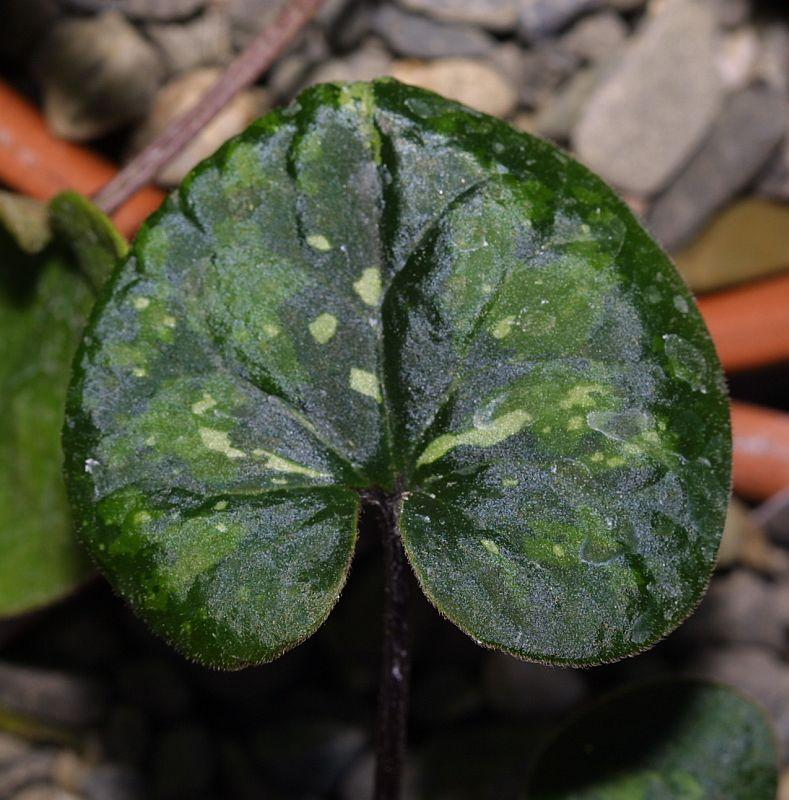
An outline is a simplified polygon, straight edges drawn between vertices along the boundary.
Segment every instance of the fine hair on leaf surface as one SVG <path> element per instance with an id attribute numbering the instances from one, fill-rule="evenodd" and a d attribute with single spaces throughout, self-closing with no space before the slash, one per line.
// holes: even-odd
<path id="1" fill-rule="evenodd" d="M 584 167 L 543 141 L 420 89 L 381 79 L 372 83 L 314 86 L 285 109 L 269 113 L 195 169 L 142 230 L 102 293 L 76 360 L 64 428 L 67 480 L 81 538 L 114 586 L 153 627 L 189 657 L 227 669 L 270 660 L 311 634 L 329 614 L 345 582 L 354 548 L 361 494 L 374 490 L 391 496 L 400 485 L 399 535 L 420 585 L 441 613 L 479 642 L 534 661 L 578 666 L 616 659 L 644 649 L 678 625 L 699 601 L 713 568 L 728 498 L 731 444 L 726 391 L 714 349 L 691 296 L 667 258 L 614 193 Z"/>

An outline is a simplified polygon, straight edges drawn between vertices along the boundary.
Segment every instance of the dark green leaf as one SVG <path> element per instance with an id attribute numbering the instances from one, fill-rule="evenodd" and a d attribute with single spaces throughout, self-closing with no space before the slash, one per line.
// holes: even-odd
<path id="1" fill-rule="evenodd" d="M 774 800 L 777 788 L 777 752 L 773 733 L 762 711 L 747 699 L 725 686 L 687 679 L 652 682 L 616 693 L 573 720 L 548 746 L 538 759 L 526 796 L 531 800 L 709 800 Z"/>
<path id="2" fill-rule="evenodd" d="M 143 230 L 103 298 L 79 358 L 69 402 L 68 478 L 83 537 L 111 579 L 153 625 L 190 656 L 225 666 L 265 660 L 300 640 L 324 620 L 343 585 L 353 548 L 358 489 L 405 487 L 400 528 L 410 560 L 425 591 L 439 609 L 474 638 L 528 658 L 559 663 L 592 663 L 641 650 L 679 623 L 700 598 L 711 571 L 725 513 L 729 482 L 730 437 L 726 396 L 714 351 L 691 297 L 667 259 L 608 187 L 550 145 L 421 90 L 384 82 L 311 88 L 290 108 L 266 116 L 196 169 Z"/>
<path id="3" fill-rule="evenodd" d="M 76 267 L 95 266 L 101 260 L 94 251 L 89 265 L 65 252 L 69 234 L 62 229 L 52 244 L 35 257 L 23 251 L 17 243 L 19 227 L 0 228 L 0 557 L 3 563 L 0 584 L 0 617 L 24 612 L 60 597 L 81 582 L 88 573 L 88 565 L 73 537 L 71 516 L 62 479 L 61 426 L 72 359 L 94 296 Z M 37 238 L 43 242 L 50 240 L 45 207 L 34 212 L 33 224 L 44 233 Z M 81 225 L 75 236 L 104 236 L 107 223 L 100 220 L 94 224 Z M 105 272 L 109 270 L 119 252 L 105 252 Z M 83 215 L 90 213 L 85 201 L 79 200 Z M 63 209 L 71 200 L 62 199 L 57 205 Z M 17 211 L 25 206 L 14 203 Z"/>

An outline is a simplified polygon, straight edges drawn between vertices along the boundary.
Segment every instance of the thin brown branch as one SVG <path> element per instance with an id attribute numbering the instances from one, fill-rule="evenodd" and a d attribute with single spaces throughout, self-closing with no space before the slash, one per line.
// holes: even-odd
<path id="1" fill-rule="evenodd" d="M 255 82 L 279 57 L 316 13 L 325 0 L 285 0 L 281 11 L 275 20 L 261 31 L 253 40 L 228 66 L 221 76 L 196 105 L 177 118 L 149 145 L 136 156 L 93 197 L 95 203 L 107 213 L 112 213 L 137 191 L 152 181 L 158 172 L 194 138 L 227 104 L 238 92 Z"/>

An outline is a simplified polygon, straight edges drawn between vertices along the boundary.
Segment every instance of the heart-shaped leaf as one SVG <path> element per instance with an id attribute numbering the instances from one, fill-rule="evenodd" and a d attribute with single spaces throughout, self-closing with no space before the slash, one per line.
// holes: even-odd
<path id="1" fill-rule="evenodd" d="M 56 599 L 74 588 L 88 574 L 88 565 L 73 536 L 71 516 L 62 477 L 61 428 L 72 359 L 94 296 L 81 270 L 90 270 L 95 277 L 102 262 L 105 275 L 126 247 L 107 219 L 76 194 L 67 193 L 55 199 L 50 210 L 24 198 L 4 198 L 17 224 L 0 225 L 0 556 L 2 563 L 0 586 L 0 617 L 25 612 Z M 92 249 L 90 255 L 82 251 L 87 245 Z"/>
<path id="2" fill-rule="evenodd" d="M 773 732 L 762 711 L 750 701 L 726 686 L 688 679 L 654 681 L 613 694 L 574 719 L 550 743 L 537 760 L 526 796 L 531 800 L 701 800 L 705 798 L 724 798 L 728 800 L 772 800 L 776 797 L 778 756 Z"/>
<path id="3" fill-rule="evenodd" d="M 714 350 L 690 295 L 667 259 L 613 193 L 588 171 L 548 144 L 419 89 L 382 82 L 310 88 L 291 108 L 269 114 L 198 167 L 139 233 L 130 257 L 116 272 L 90 326 L 76 368 L 68 406 L 66 471 L 83 538 L 115 585 L 147 620 L 189 656 L 231 667 L 270 659 L 311 633 L 329 613 L 345 581 L 354 545 L 360 490 L 381 489 L 401 504 L 400 533 L 424 592 L 448 618 L 483 643 L 540 661 L 581 664 L 616 658 L 647 646 L 679 623 L 699 599 L 711 572 L 725 514 L 729 482 L 730 437 L 726 396 Z"/>

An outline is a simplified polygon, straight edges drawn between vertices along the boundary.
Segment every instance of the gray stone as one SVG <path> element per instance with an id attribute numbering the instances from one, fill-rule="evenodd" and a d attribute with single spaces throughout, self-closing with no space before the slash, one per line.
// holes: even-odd
<path id="1" fill-rule="evenodd" d="M 497 712 L 506 715 L 527 715 L 544 716 L 564 713 L 583 699 L 588 691 L 582 674 L 578 670 L 540 665 L 521 661 L 503 653 L 492 653 L 487 656 L 484 668 L 483 683 L 487 703 Z"/>
<path id="2" fill-rule="evenodd" d="M 771 539 L 784 545 L 789 545 L 789 489 L 785 489 L 773 496 L 755 509 L 752 513 L 754 522 L 762 528 Z M 787 143 L 783 154 L 787 159 L 787 169 L 789 172 L 789 143 Z"/>
<path id="3" fill-rule="evenodd" d="M 739 93 L 730 99 L 709 135 L 675 181 L 654 203 L 647 218 L 647 225 L 664 247 L 675 250 L 689 243 L 715 213 L 752 182 L 770 158 L 785 135 L 789 122 L 789 108 L 783 95 L 768 89 L 753 88 Z"/>
<path id="4" fill-rule="evenodd" d="M 762 32 L 761 39 L 760 55 L 755 70 L 755 78 L 763 81 L 769 86 L 780 91 L 789 91 L 789 32 L 785 24 L 776 22 L 765 26 Z"/>
<path id="5" fill-rule="evenodd" d="M 60 672 L 17 665 L 6 662 L 0 664 L 0 708 L 8 713 L 63 727 L 87 727 L 100 721 L 105 712 L 105 693 L 99 685 L 85 678 Z"/>
<path id="6" fill-rule="evenodd" d="M 572 22 L 583 13 L 599 8 L 602 0 L 521 0 L 519 15 L 519 34 L 528 41 L 537 40 L 556 33 Z"/>
<path id="7" fill-rule="evenodd" d="M 226 63 L 233 55 L 231 32 L 227 16 L 216 12 L 209 12 L 189 22 L 174 24 L 151 24 L 146 27 L 146 31 L 151 40 L 161 49 L 164 62 L 170 73 L 178 73 L 202 66 L 220 65 Z"/>
<path id="8" fill-rule="evenodd" d="M 739 26 L 746 22 L 752 12 L 752 7 L 749 0 L 712 0 L 712 4 L 719 23 L 722 27 L 733 28 Z"/>
<path id="9" fill-rule="evenodd" d="M 582 18 L 562 37 L 561 44 L 562 48 L 582 61 L 594 63 L 603 60 L 609 60 L 624 42 L 628 35 L 627 26 L 619 15 L 610 11 L 604 11 Z"/>
<path id="10" fill-rule="evenodd" d="M 476 27 L 441 22 L 425 16 L 409 13 L 390 5 L 380 6 L 373 18 L 372 28 L 397 54 L 419 58 L 438 58 L 448 56 L 481 56 L 490 52 L 496 42 L 491 37 Z"/>
<path id="11" fill-rule="evenodd" d="M 702 644 L 752 645 L 770 648 L 780 654 L 786 647 L 785 631 L 789 626 L 789 583 L 765 581 L 746 569 L 736 569 L 727 575 L 714 578 L 708 592 L 697 610 L 675 635 L 677 641 L 681 641 L 692 647 Z"/>
<path id="12" fill-rule="evenodd" d="M 25 789 L 13 795 L 9 800 L 81 800 L 78 796 L 61 788 L 55 786 L 41 785 L 37 785 Z M 115 800 L 111 797 L 106 797 L 101 800 Z"/>
<path id="13" fill-rule="evenodd" d="M 43 88 L 44 112 L 50 126 L 55 134 L 64 138 L 79 141 L 89 140 L 105 134 L 145 114 L 164 75 L 164 71 L 158 51 L 117 11 L 109 11 L 96 17 L 66 19 L 56 24 L 44 41 L 38 53 L 38 70 Z"/>
<path id="14" fill-rule="evenodd" d="M 617 68 L 592 96 L 574 133 L 574 146 L 581 160 L 612 183 L 634 194 L 652 195 L 664 188 L 699 144 L 717 115 L 722 99 L 722 86 L 715 62 L 716 35 L 714 18 L 709 6 L 694 0 L 670 0 L 655 17 L 651 17 L 625 50 Z"/>
<path id="15" fill-rule="evenodd" d="M 222 4 L 222 12 L 227 15 L 231 25 L 234 46 L 239 49 L 243 48 L 267 25 L 277 16 L 283 4 L 283 0 L 225 0 Z"/>
<path id="16" fill-rule="evenodd" d="M 529 108 L 534 109 L 550 101 L 560 86 L 574 74 L 579 65 L 579 58 L 552 42 L 542 42 L 528 49 L 524 54 L 521 80 L 518 84 L 521 102 Z"/>
<path id="17" fill-rule="evenodd" d="M 756 187 L 756 193 L 765 198 L 781 202 L 789 202 L 789 141 L 787 141 L 769 162 Z"/>
<path id="18" fill-rule="evenodd" d="M 87 800 L 142 800 L 146 795 L 141 778 L 136 772 L 128 767 L 114 764 L 101 764 L 90 770 L 80 787 L 80 793 Z"/>
<path id="19" fill-rule="evenodd" d="M 30 748 L 27 742 L 9 733 L 0 731 L 0 767 L 16 761 L 29 752 Z"/>
<path id="20" fill-rule="evenodd" d="M 571 79 L 546 101 L 537 114 L 534 120 L 534 128 L 539 134 L 561 142 L 566 142 L 580 117 L 587 101 L 610 67 L 605 64 L 599 64 L 579 70 Z"/>
<path id="21" fill-rule="evenodd" d="M 289 53 L 280 59 L 273 65 L 266 78 L 266 88 L 270 91 L 273 98 L 285 102 L 290 100 L 304 82 L 310 71 L 328 58 L 329 50 L 325 37 L 319 29 L 309 28 L 302 35 L 297 49 Z"/>
<path id="22" fill-rule="evenodd" d="M 490 53 L 489 58 L 492 65 L 515 86 L 519 86 L 523 78 L 526 60 L 524 50 L 520 45 L 513 41 L 507 41 L 500 44 Z"/>
<path id="23" fill-rule="evenodd" d="M 746 27 L 721 36 L 716 61 L 723 84 L 728 93 L 741 90 L 752 84 L 760 53 L 760 44 L 759 37 L 751 27 Z"/>
<path id="24" fill-rule="evenodd" d="M 392 59 L 387 50 L 378 39 L 372 38 L 365 41 L 363 45 L 348 56 L 331 59 L 320 65 L 309 74 L 306 84 L 320 83 L 334 81 L 368 81 L 381 76 L 389 74 L 392 66 Z"/>
<path id="25" fill-rule="evenodd" d="M 28 753 L 17 759 L 0 772 L 0 798 L 7 798 L 30 786 L 49 782 L 52 776 L 56 756 L 53 750 L 41 750 Z"/>
<path id="26" fill-rule="evenodd" d="M 129 18 L 144 20 L 168 20 L 185 19 L 195 14 L 206 5 L 207 0 L 110 0 L 61 0 L 65 7 L 80 11 L 100 12 L 106 10 L 110 6 L 120 11 Z"/>
<path id="27" fill-rule="evenodd" d="M 518 20 L 519 0 L 449 0 L 399 0 L 400 5 L 410 10 L 425 14 L 444 21 L 476 25 L 495 31 L 509 31 L 515 28 Z"/>
<path id="28" fill-rule="evenodd" d="M 623 13 L 629 13 L 637 11 L 647 4 L 647 0 L 605 0 L 605 5 L 614 10 Z"/>
<path id="29" fill-rule="evenodd" d="M 517 91 L 511 82 L 501 73 L 484 60 L 451 58 L 427 61 L 403 60 L 396 61 L 392 67 L 392 76 L 405 83 L 418 86 L 438 93 L 477 110 L 496 116 L 506 117 L 514 111 L 517 105 Z"/>

